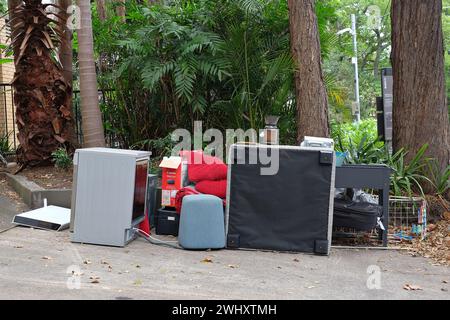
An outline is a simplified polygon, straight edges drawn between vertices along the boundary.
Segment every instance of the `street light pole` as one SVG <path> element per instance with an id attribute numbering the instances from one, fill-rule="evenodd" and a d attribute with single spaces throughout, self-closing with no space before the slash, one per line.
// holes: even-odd
<path id="1" fill-rule="evenodd" d="M 352 64 L 354 65 L 355 81 L 354 79 L 355 91 L 355 108 L 356 122 L 359 123 L 361 119 L 360 104 L 360 97 L 359 78 L 358 55 L 357 42 L 357 38 L 356 17 L 354 13 L 351 16 L 352 27 L 341 30 L 336 34 L 339 35 L 349 32 L 353 36 L 354 57 L 352 57 Z"/>
<path id="2" fill-rule="evenodd" d="M 352 63 L 354 64 L 355 80 L 355 88 L 356 108 L 355 112 L 356 114 L 356 119 L 357 123 L 360 123 L 361 117 L 360 99 L 359 76 L 358 58 L 357 39 L 356 18 L 355 14 L 351 14 L 352 26 L 352 31 L 354 52 L 354 56 L 352 59 Z"/>

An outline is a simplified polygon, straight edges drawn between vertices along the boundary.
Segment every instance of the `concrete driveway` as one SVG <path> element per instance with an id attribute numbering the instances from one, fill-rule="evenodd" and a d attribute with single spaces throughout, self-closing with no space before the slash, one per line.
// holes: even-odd
<path id="1" fill-rule="evenodd" d="M 450 299 L 450 267 L 433 266 L 429 260 L 397 251 L 333 249 L 329 257 L 299 254 L 247 251 L 186 251 L 152 245 L 140 238 L 124 248 L 115 248 L 89 245 L 73 244 L 69 241 L 69 232 L 53 232 L 19 227 L 0 234 L 0 299 L 203 299 Z M 404 290 L 405 285 L 421 290 Z"/>

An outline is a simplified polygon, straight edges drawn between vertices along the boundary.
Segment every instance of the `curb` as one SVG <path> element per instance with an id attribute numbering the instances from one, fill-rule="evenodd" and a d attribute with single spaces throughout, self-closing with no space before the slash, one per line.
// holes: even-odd
<path id="1" fill-rule="evenodd" d="M 46 189 L 27 179 L 26 177 L 18 175 L 14 175 L 7 173 L 1 173 L 7 178 L 8 182 L 30 208 L 33 209 L 39 208 L 43 206 L 43 201 L 46 197 L 48 205 L 53 205 L 67 208 L 71 208 L 71 199 L 72 189 Z"/>

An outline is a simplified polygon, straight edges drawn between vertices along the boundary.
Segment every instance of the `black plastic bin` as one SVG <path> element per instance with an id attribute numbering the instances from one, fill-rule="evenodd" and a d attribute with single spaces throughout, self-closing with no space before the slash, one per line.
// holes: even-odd
<path id="1" fill-rule="evenodd" d="M 168 208 L 164 207 L 157 210 L 155 230 L 157 235 L 167 235 L 178 236 L 179 224 L 179 215 L 174 208 Z"/>

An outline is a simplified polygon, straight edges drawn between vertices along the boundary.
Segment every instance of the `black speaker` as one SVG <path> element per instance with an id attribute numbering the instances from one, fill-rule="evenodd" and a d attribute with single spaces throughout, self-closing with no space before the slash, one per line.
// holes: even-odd
<path id="1" fill-rule="evenodd" d="M 335 160 L 334 152 L 320 149 L 284 146 L 243 145 L 239 144 L 231 147 L 230 151 L 228 185 L 227 212 L 226 216 L 227 226 L 228 247 L 284 251 L 304 252 L 322 254 L 328 254 L 330 249 L 334 194 Z M 278 163 L 278 170 L 273 174 L 264 174 L 263 168 L 274 166 Z M 257 160 L 251 163 L 250 159 Z M 271 157 L 273 161 L 269 164 Z"/>

